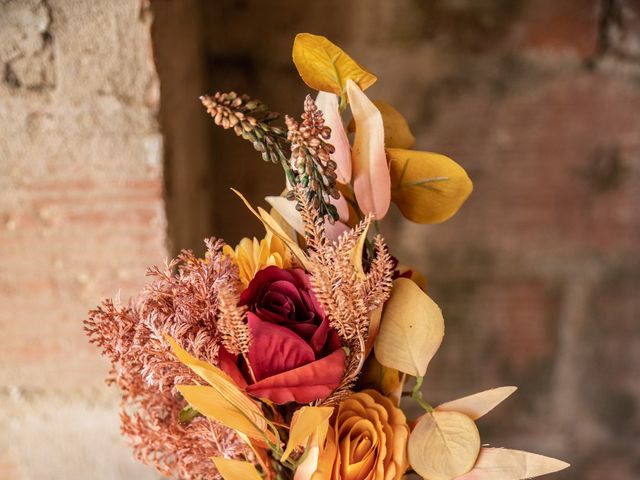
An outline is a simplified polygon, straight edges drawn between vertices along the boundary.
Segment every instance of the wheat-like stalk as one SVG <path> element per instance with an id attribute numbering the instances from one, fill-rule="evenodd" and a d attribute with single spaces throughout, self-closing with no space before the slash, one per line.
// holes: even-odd
<path id="1" fill-rule="evenodd" d="M 339 387 L 326 399 L 320 402 L 324 405 L 333 405 L 349 394 L 358 376 L 364 362 L 365 344 L 369 333 L 370 313 L 385 302 L 390 293 L 394 263 L 381 237 L 376 237 L 374 244 L 375 257 L 364 275 L 358 272 L 358 262 L 362 265 L 362 258 L 356 258 L 357 246 L 368 230 L 374 217 L 368 216 L 351 230 L 346 232 L 335 242 L 328 241 L 324 235 L 323 218 L 302 192 L 298 189 L 296 193 L 305 227 L 305 239 L 308 247 L 309 257 L 308 267 L 314 292 L 329 318 L 331 327 L 335 329 L 344 344 L 349 349 L 345 375 Z"/>

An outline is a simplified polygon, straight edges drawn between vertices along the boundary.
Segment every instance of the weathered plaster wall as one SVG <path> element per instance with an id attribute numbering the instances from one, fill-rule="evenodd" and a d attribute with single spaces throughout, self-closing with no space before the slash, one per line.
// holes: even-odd
<path id="1" fill-rule="evenodd" d="M 133 461 L 118 432 L 115 392 L 108 392 L 103 383 L 107 368 L 84 337 L 81 321 L 100 298 L 119 293 L 125 298 L 140 287 L 145 266 L 165 260 L 166 226 L 163 197 L 163 141 L 158 124 L 159 83 L 152 60 L 149 11 L 138 2 L 75 0 L 2 0 L 0 8 L 0 338 L 0 478 L 8 480 L 154 478 L 146 469 Z"/>

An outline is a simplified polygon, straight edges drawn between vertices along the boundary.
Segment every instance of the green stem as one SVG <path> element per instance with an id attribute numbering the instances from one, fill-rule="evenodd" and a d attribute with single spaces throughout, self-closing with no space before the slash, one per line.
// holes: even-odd
<path id="1" fill-rule="evenodd" d="M 423 383 L 424 377 L 418 376 L 416 379 L 416 384 L 413 389 L 411 393 L 411 398 L 417 402 L 424 410 L 430 413 L 434 411 L 433 407 L 425 401 L 423 401 L 421 388 Z"/>

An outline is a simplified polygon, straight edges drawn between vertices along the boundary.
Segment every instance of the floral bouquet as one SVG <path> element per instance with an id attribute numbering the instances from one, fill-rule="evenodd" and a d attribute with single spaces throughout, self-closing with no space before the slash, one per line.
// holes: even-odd
<path id="1" fill-rule="evenodd" d="M 151 280 L 137 297 L 124 306 L 117 300 L 104 300 L 85 323 L 89 337 L 113 363 L 109 381 L 120 387 L 122 432 L 129 438 L 137 458 L 155 466 L 160 473 L 183 479 L 392 480 L 414 473 L 427 480 L 517 480 L 565 469 L 566 463 L 531 453 L 482 446 L 475 421 L 511 395 L 516 387 L 495 388 L 433 407 L 422 397 L 421 383 L 445 333 L 442 311 L 426 293 L 425 281 L 418 272 L 399 263 L 377 232 L 392 200 L 407 219 L 420 223 L 439 223 L 454 215 L 472 191 L 472 184 L 463 168 L 444 155 L 411 150 L 415 140 L 403 116 L 385 101 L 372 102 L 364 92 L 377 78 L 324 37 L 300 33 L 293 45 L 293 60 L 304 82 L 319 94 L 306 97 L 301 120 L 286 116 L 282 126 L 262 102 L 231 92 L 201 98 L 216 124 L 250 141 L 263 159 L 282 166 L 285 176 L 284 194 L 265 198 L 271 209 L 255 208 L 236 192 L 266 229 L 262 240 L 245 238 L 234 248 L 219 240 L 206 240 L 207 252 L 203 259 L 186 250 L 163 269 L 151 268 Z M 348 107 L 353 118 L 345 129 L 342 117 Z"/>

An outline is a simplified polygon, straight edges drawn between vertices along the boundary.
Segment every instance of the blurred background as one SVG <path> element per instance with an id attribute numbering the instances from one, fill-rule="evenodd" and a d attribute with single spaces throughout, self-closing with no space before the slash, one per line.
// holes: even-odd
<path id="1" fill-rule="evenodd" d="M 264 100 L 273 110 L 298 115 L 307 89 L 293 68 L 290 51 L 295 33 L 306 31 L 327 36 L 380 78 L 367 94 L 387 100 L 406 116 L 417 139 L 416 149 L 442 152 L 462 164 L 475 182 L 475 191 L 456 217 L 441 225 L 413 226 L 393 212 L 384 231 L 396 255 L 423 272 L 448 324 L 445 342 L 430 367 L 425 395 L 433 403 L 501 385 L 519 385 L 520 391 L 479 423 L 484 442 L 560 457 L 574 466 L 550 479 L 640 479 L 640 3 L 636 0 L 333 0 L 320 2 L 237 0 L 0 0 L 0 479 L 155 479 L 155 473 L 135 463 L 118 433 L 117 394 L 102 384 L 108 368 L 83 336 L 81 320 L 104 296 L 131 296 L 144 284 L 144 270 L 187 247 L 202 252 L 204 236 L 217 235 L 234 244 L 242 235 L 262 235 L 262 227 L 248 215 L 228 188 L 237 187 L 254 202 L 283 188 L 280 168 L 262 162 L 249 145 L 215 126 L 198 101 L 199 94 L 232 89 Z"/>

